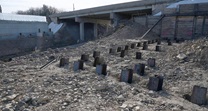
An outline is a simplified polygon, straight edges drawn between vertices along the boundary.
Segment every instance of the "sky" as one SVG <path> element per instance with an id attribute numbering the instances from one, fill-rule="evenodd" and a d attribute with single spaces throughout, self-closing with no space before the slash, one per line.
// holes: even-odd
<path id="1" fill-rule="evenodd" d="M 113 4 L 120 3 L 135 1 L 138 1 L 136 0 L 0 0 L 0 4 L 2 8 L 2 12 L 5 13 L 14 13 L 18 11 L 18 10 L 22 10 L 23 11 L 27 10 L 32 7 L 36 8 L 37 7 L 42 7 L 43 5 L 44 4 L 50 6 L 55 7 L 61 10 L 66 11 L 72 11 L 73 9 L 73 3 L 75 7 L 75 10 L 83 9 L 88 8 L 100 6 Z"/>

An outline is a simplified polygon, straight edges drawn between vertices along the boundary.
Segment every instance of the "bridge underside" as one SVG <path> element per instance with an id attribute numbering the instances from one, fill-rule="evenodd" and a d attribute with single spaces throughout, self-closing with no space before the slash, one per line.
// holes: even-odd
<path id="1" fill-rule="evenodd" d="M 133 17 L 136 16 L 141 16 L 148 15 L 152 14 L 152 10 L 151 8 L 147 8 L 149 9 L 137 10 L 130 11 L 118 12 L 105 13 L 97 14 L 91 14 L 80 16 L 72 17 L 59 17 L 57 21 L 59 23 L 66 23 L 68 26 L 70 31 L 68 32 L 72 33 L 71 35 L 78 37 L 76 40 L 84 41 L 96 39 L 98 36 L 98 25 L 101 25 L 106 27 L 106 31 L 108 28 L 108 27 L 112 27 L 116 28 L 118 25 L 120 23 L 124 21 L 129 20 Z M 70 29 L 71 27 L 71 31 Z"/>

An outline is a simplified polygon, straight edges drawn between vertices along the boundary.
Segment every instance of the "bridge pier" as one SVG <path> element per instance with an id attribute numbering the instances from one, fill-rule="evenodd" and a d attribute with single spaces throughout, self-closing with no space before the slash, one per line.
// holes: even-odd
<path id="1" fill-rule="evenodd" d="M 80 22 L 80 40 L 83 41 L 85 40 L 84 37 L 85 36 L 84 31 L 84 22 Z"/>

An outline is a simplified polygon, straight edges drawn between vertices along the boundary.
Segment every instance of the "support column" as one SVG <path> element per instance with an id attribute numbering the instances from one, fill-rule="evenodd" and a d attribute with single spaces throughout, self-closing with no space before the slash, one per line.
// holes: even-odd
<path id="1" fill-rule="evenodd" d="M 80 22 L 80 40 L 83 41 L 84 41 L 84 22 Z"/>
<path id="2" fill-rule="evenodd" d="M 94 26 L 94 38 L 97 39 L 98 37 L 98 24 L 95 23 Z"/>

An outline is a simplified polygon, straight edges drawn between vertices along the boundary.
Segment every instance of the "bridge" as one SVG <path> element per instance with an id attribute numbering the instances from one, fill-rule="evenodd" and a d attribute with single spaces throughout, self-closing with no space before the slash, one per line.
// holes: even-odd
<path id="1" fill-rule="evenodd" d="M 110 24 L 114 27 L 117 27 L 120 22 L 131 19 L 133 16 L 137 16 L 152 15 L 150 14 L 158 12 L 155 10 L 163 7 L 163 8 L 169 3 L 174 2 L 179 0 L 140 0 L 142 1 L 137 1 L 125 3 L 117 4 L 110 5 L 92 8 L 79 10 L 75 11 L 67 12 L 56 14 L 50 16 L 53 22 L 58 23 L 67 23 L 69 27 L 73 28 L 74 31 L 76 27 L 76 31 L 72 32 L 74 36 L 78 36 L 81 41 L 85 41 L 85 39 L 93 36 L 95 39 L 97 36 L 97 24 Z"/>

